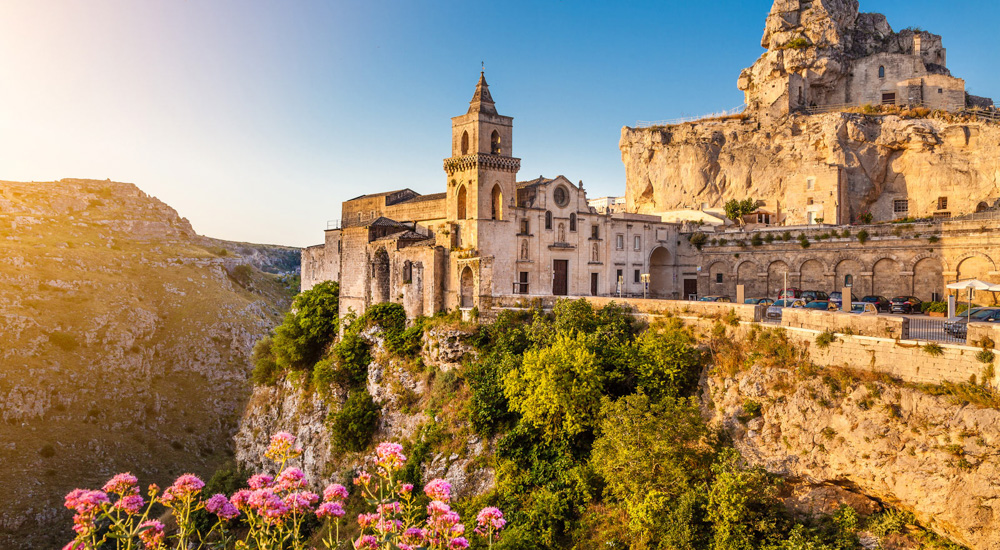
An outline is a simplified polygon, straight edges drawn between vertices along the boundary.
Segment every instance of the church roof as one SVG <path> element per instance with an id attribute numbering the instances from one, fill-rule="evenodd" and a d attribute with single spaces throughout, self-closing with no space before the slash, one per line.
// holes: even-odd
<path id="1" fill-rule="evenodd" d="M 412 242 L 430 239 L 432 237 L 425 236 L 411 230 L 407 230 L 402 232 L 389 235 L 375 239 L 373 241 L 410 241 Z"/>
<path id="2" fill-rule="evenodd" d="M 482 72 L 476 87 L 475 93 L 470 103 L 468 114 L 477 113 L 483 113 L 497 115 L 496 108 L 485 79 L 484 72 Z"/>
<path id="3" fill-rule="evenodd" d="M 425 195 L 421 195 L 413 198 L 404 202 L 411 203 L 422 202 L 427 201 L 438 200 L 442 200 L 447 198 L 447 192 L 443 193 L 438 193 Z"/>
<path id="4" fill-rule="evenodd" d="M 344 202 L 349 202 L 361 199 L 368 198 L 372 198 L 386 196 L 401 193 L 407 192 L 415 194 L 417 193 L 408 188 L 407 188 L 377 193 L 367 194 L 361 195 Z"/>
<path id="5" fill-rule="evenodd" d="M 409 226 L 391 219 L 387 218 L 383 216 L 380 216 L 365 225 L 369 227 L 384 227 L 399 228 L 404 230 L 409 228 Z"/>

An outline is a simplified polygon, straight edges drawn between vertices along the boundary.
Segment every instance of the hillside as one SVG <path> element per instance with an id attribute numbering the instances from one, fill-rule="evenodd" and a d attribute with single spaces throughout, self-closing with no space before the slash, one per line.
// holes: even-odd
<path id="1" fill-rule="evenodd" d="M 6 474 L 0 478 L 0 492 L 8 496 L 0 512 L 0 548 L 51 548 L 69 539 L 69 511 L 62 507 L 62 496 L 75 487 L 102 483 L 110 473 L 128 469 L 148 482 L 164 483 L 183 470 L 207 475 L 232 454 L 231 435 L 249 392 L 248 359 L 253 343 L 272 328 L 288 306 L 291 292 L 279 278 L 261 271 L 296 271 L 297 249 L 232 243 L 199 237 L 176 211 L 130 184 L 86 179 L 39 183 L 0 182 L 0 450 Z"/>

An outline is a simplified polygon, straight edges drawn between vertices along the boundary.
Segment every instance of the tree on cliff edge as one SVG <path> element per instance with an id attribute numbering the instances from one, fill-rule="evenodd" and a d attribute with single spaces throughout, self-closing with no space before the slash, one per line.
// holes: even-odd
<path id="1" fill-rule="evenodd" d="M 738 225 L 743 226 L 744 224 L 743 217 L 753 213 L 758 209 L 755 199 L 748 198 L 741 201 L 733 199 L 725 203 L 724 207 L 727 218 L 728 218 Z"/>

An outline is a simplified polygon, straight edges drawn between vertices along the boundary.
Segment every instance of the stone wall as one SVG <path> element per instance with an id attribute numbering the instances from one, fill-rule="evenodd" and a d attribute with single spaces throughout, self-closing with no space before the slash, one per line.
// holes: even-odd
<path id="1" fill-rule="evenodd" d="M 794 308 L 785 308 L 782 313 L 781 326 L 789 328 L 801 328 L 819 331 L 829 330 L 834 332 L 886 338 L 904 338 L 908 336 L 908 319 L 900 316 L 878 315 L 861 315 L 842 312 L 819 311 L 815 310 Z"/>

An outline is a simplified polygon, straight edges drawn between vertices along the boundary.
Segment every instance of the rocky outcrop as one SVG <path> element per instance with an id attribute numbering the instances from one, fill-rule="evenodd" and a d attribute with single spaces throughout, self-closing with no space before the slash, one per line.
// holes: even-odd
<path id="1" fill-rule="evenodd" d="M 213 252 L 176 211 L 130 184 L 88 180 L 66 180 L 46 183 L 0 182 L 0 420 L 0 460 L 7 473 L 0 478 L 0 491 L 7 496 L 0 512 L 0 548 L 58 548 L 70 538 L 70 512 L 63 507 L 63 495 L 76 487 L 98 487 L 115 472 L 131 471 L 145 483 L 167 483 L 185 470 L 208 476 L 232 454 L 231 436 L 249 393 L 249 356 L 253 343 L 272 328 L 288 305 L 290 294 L 276 278 L 246 268 L 243 286 L 229 275 L 228 266 L 249 262 L 233 251 L 224 255 Z"/>
<path id="2" fill-rule="evenodd" d="M 721 207 L 726 200 L 752 197 L 787 212 L 798 208 L 798 216 L 804 219 L 806 178 L 830 173 L 831 186 L 845 186 L 842 223 L 850 223 L 862 211 L 869 210 L 877 221 L 900 217 L 893 209 L 894 199 L 909 199 L 909 216 L 931 216 L 939 209 L 938 197 L 948 197 L 948 210 L 954 214 L 971 212 L 1000 200 L 1000 125 L 985 123 L 841 113 L 791 117 L 782 125 L 765 130 L 750 120 L 715 121 L 646 129 L 623 128 L 620 146 L 627 179 L 626 199 L 630 212 L 649 213 L 688 208 Z M 824 199 L 837 200 L 836 195 Z"/>
<path id="3" fill-rule="evenodd" d="M 731 377 L 709 376 L 706 407 L 715 422 L 732 434 L 736 446 L 749 462 L 786 477 L 805 487 L 807 509 L 817 503 L 820 511 L 845 502 L 862 510 L 876 500 L 911 512 L 926 526 L 970 548 L 985 550 L 1000 546 L 1000 411 L 953 404 L 950 400 L 898 385 L 874 380 L 851 382 L 840 376 L 799 376 L 786 370 L 755 367 Z M 761 405 L 759 417 L 749 418 L 744 405 L 751 401 Z M 801 507 L 802 497 L 792 498 Z"/>

